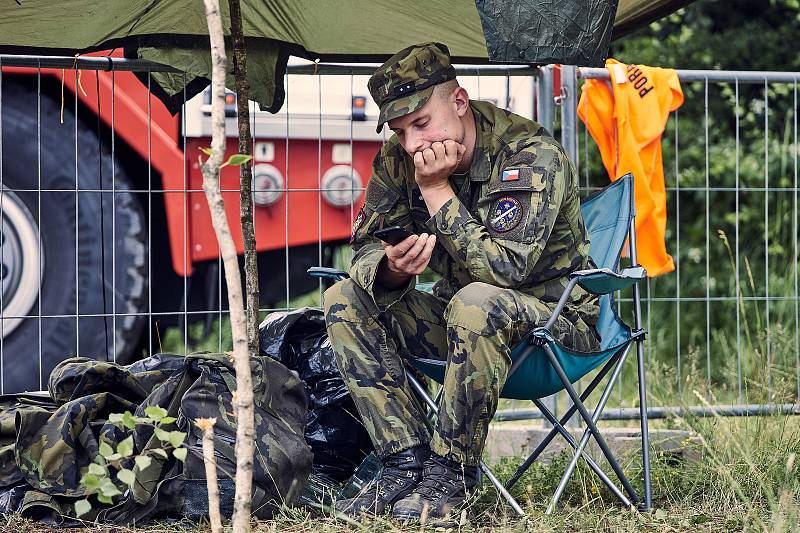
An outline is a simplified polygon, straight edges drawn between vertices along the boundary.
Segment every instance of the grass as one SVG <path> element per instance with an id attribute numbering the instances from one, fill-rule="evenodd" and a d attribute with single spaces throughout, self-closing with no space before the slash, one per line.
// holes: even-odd
<path id="1" fill-rule="evenodd" d="M 690 465 L 676 460 L 674 456 L 655 455 L 652 460 L 654 512 L 642 513 L 623 509 L 585 466 L 580 465 L 567 487 L 557 514 L 548 516 L 544 511 L 569 458 L 565 455 L 557 456 L 551 464 L 535 464 L 514 488 L 514 494 L 525 508 L 527 516 L 521 519 L 513 515 L 488 484 L 484 484 L 467 522 L 452 531 L 607 531 L 611 532 L 646 531 L 660 532 L 689 531 L 727 532 L 736 531 L 790 532 L 800 530 L 800 477 L 797 473 L 797 456 L 800 451 L 800 418 L 785 416 L 744 418 L 676 418 L 668 421 L 669 426 L 695 432 L 700 438 L 698 460 Z M 420 526 L 405 526 L 384 518 L 347 523 L 315 510 L 286 507 L 272 520 L 254 523 L 254 531 L 271 532 L 420 531 Z M 52 531 L 47 527 L 13 515 L 0 520 L 0 530 L 19 533 Z M 202 533 L 210 530 L 203 524 L 155 523 L 136 531 Z M 635 456 L 621 463 L 639 491 L 640 464 Z M 508 479 L 519 461 L 505 461 L 497 465 L 495 471 L 501 479 Z M 88 531 L 133 531 L 125 528 L 95 526 Z"/>

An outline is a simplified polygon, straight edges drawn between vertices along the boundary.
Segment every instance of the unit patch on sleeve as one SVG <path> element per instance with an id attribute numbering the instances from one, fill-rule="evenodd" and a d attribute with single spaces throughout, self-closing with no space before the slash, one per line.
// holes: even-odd
<path id="1" fill-rule="evenodd" d="M 499 233 L 505 233 L 515 228 L 523 218 L 523 206 L 519 199 L 513 196 L 503 196 L 494 201 L 489 210 L 489 224 L 492 229 Z"/>
<path id="2" fill-rule="evenodd" d="M 350 244 L 354 244 L 356 234 L 366 220 L 366 215 L 363 206 L 357 216 L 353 224 L 352 229 L 351 235 Z"/>

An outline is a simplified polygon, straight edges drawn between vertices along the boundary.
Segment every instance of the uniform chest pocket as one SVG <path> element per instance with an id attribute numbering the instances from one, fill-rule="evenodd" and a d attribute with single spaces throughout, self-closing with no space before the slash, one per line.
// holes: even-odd
<path id="1" fill-rule="evenodd" d="M 351 243 L 355 243 L 360 238 L 366 238 L 372 230 L 387 226 L 387 219 L 403 219 L 404 213 L 394 214 L 400 195 L 396 192 L 388 188 L 375 178 L 368 183 L 366 190 L 364 206 L 355 221 L 352 234 Z M 400 225 L 404 223 L 390 220 L 388 225 L 396 224 Z"/>
<path id="2" fill-rule="evenodd" d="M 365 198 L 365 205 L 374 212 L 384 214 L 390 211 L 395 205 L 399 198 L 399 193 L 389 189 L 381 184 L 377 181 L 370 181 L 367 188 Z"/>
<path id="3" fill-rule="evenodd" d="M 490 182 L 487 187 L 487 194 L 491 195 L 499 193 L 515 191 L 528 191 L 543 192 L 547 187 L 547 181 L 545 171 L 529 167 L 512 167 L 501 170 L 498 177 Z"/>

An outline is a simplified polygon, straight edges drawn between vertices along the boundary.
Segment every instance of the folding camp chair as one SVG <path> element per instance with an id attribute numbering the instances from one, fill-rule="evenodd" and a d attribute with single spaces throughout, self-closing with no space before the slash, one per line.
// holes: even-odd
<path id="1" fill-rule="evenodd" d="M 646 272 L 636 262 L 635 217 L 633 198 L 633 176 L 628 174 L 582 202 L 581 210 L 590 240 L 590 255 L 598 268 L 574 272 L 551 317 L 544 326 L 533 331 L 511 351 L 512 364 L 500 398 L 532 401 L 554 427 L 505 485 L 501 484 L 487 466 L 481 461 L 480 469 L 519 515 L 525 514 L 508 491 L 539 456 L 556 435 L 560 434 L 575 451 L 547 509 L 548 514 L 554 510 L 580 458 L 584 459 L 605 485 L 628 507 L 638 505 L 643 511 L 651 508 L 648 429 L 643 344 L 646 334 L 642 327 L 638 282 L 646 278 Z M 644 501 L 638 496 L 596 425 L 634 342 L 637 350 L 644 487 Z M 559 345 L 550 332 L 576 284 L 599 296 L 600 311 L 597 328 L 602 340 L 599 351 L 590 353 L 577 352 Z M 617 315 L 613 293 L 632 286 L 635 329 L 628 327 Z M 624 488 L 618 488 L 584 450 L 590 437 L 594 438 Z M 539 400 L 564 389 L 572 400 L 572 407 L 559 419 Z M 409 359 L 415 367 L 439 383 L 443 382 L 447 361 L 424 359 Z M 577 412 L 587 426 L 580 441 L 576 441 L 563 425 Z M 433 412 L 437 412 L 437 404 L 413 375 L 407 371 L 408 381 Z M 593 413 L 589 413 L 584 402 L 610 372 L 610 376 Z M 582 393 L 578 394 L 572 384 L 600 365 L 604 365 Z M 340 279 L 347 277 L 347 272 L 317 267 L 309 270 L 310 275 Z M 618 271 L 620 257 L 627 237 L 632 267 Z"/>

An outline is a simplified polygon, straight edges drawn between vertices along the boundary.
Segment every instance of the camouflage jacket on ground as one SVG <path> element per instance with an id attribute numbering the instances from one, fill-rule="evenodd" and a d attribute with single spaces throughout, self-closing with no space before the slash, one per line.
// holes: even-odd
<path id="1" fill-rule="evenodd" d="M 108 423 L 109 414 L 127 411 L 142 417 L 146 406 L 159 405 L 175 418 L 174 427 L 188 434 L 183 446 L 189 451 L 185 462 L 153 455 L 151 465 L 143 470 L 135 469 L 136 483 L 131 489 L 114 499 L 114 506 L 99 505 L 92 497 L 93 509 L 84 519 L 121 524 L 140 523 L 153 516 L 199 519 L 208 514 L 207 495 L 200 431 L 191 423 L 198 418 L 216 417 L 215 442 L 222 514 L 232 513 L 235 464 L 234 450 L 236 426 L 231 399 L 236 384 L 232 365 L 225 354 L 194 354 L 186 356 L 159 354 L 126 366 L 83 358 L 71 358 L 59 364 L 51 374 L 48 387 L 51 398 L 31 398 L 20 395 L 0 397 L 0 512 L 15 512 L 53 524 L 68 525 L 74 523 L 74 502 L 88 495 L 80 480 L 99 451 L 101 441 L 114 447 L 129 435 L 133 435 L 135 455 L 161 446 L 149 425 L 139 425 L 129 431 Z M 291 504 L 298 496 L 310 472 L 312 456 L 303 436 L 307 413 L 305 392 L 297 375 L 270 357 L 253 357 L 252 362 L 256 426 L 253 509 L 254 515 L 268 518 L 281 503 Z"/>
<path id="2" fill-rule="evenodd" d="M 368 234 L 376 228 L 399 225 L 415 233 L 436 233 L 437 241 L 429 266 L 443 278 L 433 287 L 436 295 L 447 300 L 461 288 L 472 282 L 484 282 L 495 286 L 519 290 L 548 302 L 557 302 L 567 284 L 569 272 L 590 267 L 589 243 L 581 215 L 576 171 L 561 146 L 538 124 L 485 102 L 470 101 L 476 124 L 476 145 L 471 169 L 462 186 L 456 177 L 450 177 L 456 195 L 431 218 L 414 178 L 413 160 L 405 152 L 395 136 L 391 137 L 374 159 L 371 179 L 366 191 L 365 206 L 356 219 L 353 235 L 354 256 L 350 274 L 383 307 L 390 305 L 413 286 L 413 280 L 406 286 L 390 291 L 375 283 L 377 269 L 385 254 L 379 241 Z M 577 312 L 589 324 L 595 324 L 598 312 L 597 297 L 575 287 L 566 314 Z"/>

